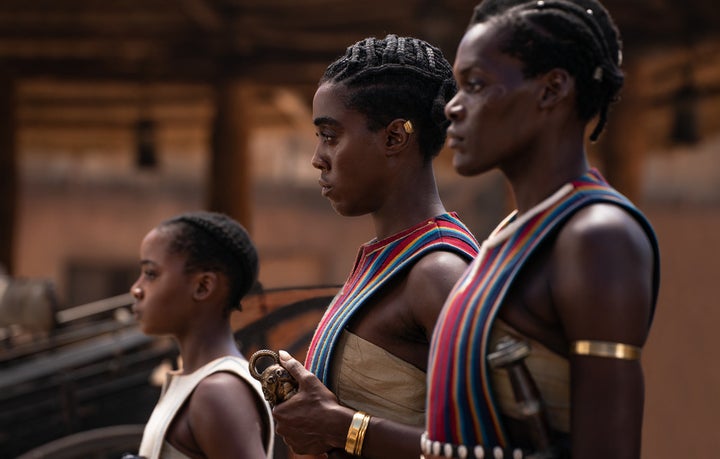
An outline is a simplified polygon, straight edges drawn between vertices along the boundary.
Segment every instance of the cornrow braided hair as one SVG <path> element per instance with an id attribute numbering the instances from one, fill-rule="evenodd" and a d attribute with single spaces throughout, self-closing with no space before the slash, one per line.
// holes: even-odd
<path id="1" fill-rule="evenodd" d="M 618 29 L 605 7 L 598 0 L 485 0 L 475 8 L 470 25 L 492 20 L 499 21 L 510 26 L 508 35 L 502 47 L 503 52 L 518 58 L 524 63 L 524 73 L 526 77 L 533 77 L 555 68 L 564 68 L 575 78 L 577 93 L 577 107 L 579 118 L 587 122 L 599 114 L 598 121 L 590 136 L 591 141 L 596 141 L 605 126 L 610 105 L 618 100 L 625 76 L 620 68 L 622 61 L 622 43 Z"/>
<path id="2" fill-rule="evenodd" d="M 240 301 L 250 290 L 257 281 L 258 271 L 258 257 L 256 249 L 246 229 L 235 220 L 224 214 L 204 211 L 199 211 L 181 214 L 164 221 L 158 226 L 173 231 L 173 237 L 170 243 L 169 251 L 186 255 L 185 272 L 209 271 L 220 272 L 228 276 L 230 289 L 226 305 L 226 314 L 233 309 L 240 309 Z"/>
<path id="3" fill-rule="evenodd" d="M 347 108 L 358 111 L 367 117 L 369 130 L 377 130 L 386 127 L 392 120 L 400 118 L 410 120 L 419 136 L 418 141 L 422 153 L 427 162 L 438 155 L 445 142 L 447 128 L 449 123 L 444 114 L 444 106 L 454 95 L 457 89 L 452 72 L 452 67 L 440 49 L 420 39 L 409 37 L 400 37 L 390 34 L 383 39 L 367 38 L 348 47 L 344 55 L 328 66 L 319 83 L 342 83 L 350 92 L 345 104 Z"/>

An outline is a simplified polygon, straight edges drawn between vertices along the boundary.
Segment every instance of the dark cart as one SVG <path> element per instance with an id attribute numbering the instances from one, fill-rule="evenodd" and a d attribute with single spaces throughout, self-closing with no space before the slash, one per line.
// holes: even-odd
<path id="1" fill-rule="evenodd" d="M 138 330 L 129 309 L 132 299 L 129 294 L 58 312 L 54 327 L 48 332 L 5 337 L 0 352 L 0 459 L 46 458 L 51 459 L 116 459 L 124 452 L 137 451 L 143 428 L 159 396 L 161 376 L 167 369 L 176 368 L 178 352 L 172 339 L 147 337 Z M 297 356 L 303 356 L 314 328 L 327 305 L 337 291 L 337 285 L 294 288 L 280 288 L 252 294 L 243 301 L 243 311 L 230 317 L 236 337 L 245 356 L 261 348 L 285 349 Z M 288 457 L 280 440 L 277 446 L 276 459 Z"/>

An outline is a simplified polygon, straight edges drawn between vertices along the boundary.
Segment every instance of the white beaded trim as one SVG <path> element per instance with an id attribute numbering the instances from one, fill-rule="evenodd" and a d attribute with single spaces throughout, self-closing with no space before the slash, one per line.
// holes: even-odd
<path id="1" fill-rule="evenodd" d="M 486 455 L 485 448 L 481 445 L 477 445 L 472 448 L 473 457 L 469 457 L 470 451 L 469 447 L 462 445 L 454 445 L 450 443 L 442 443 L 438 441 L 429 440 L 426 432 L 421 435 L 421 450 L 423 455 L 428 455 L 441 456 L 446 458 L 473 459 L 485 459 Z M 505 453 L 501 447 L 497 446 L 492 449 L 492 455 L 493 459 L 505 459 Z M 514 449 L 512 452 L 512 459 L 523 459 L 524 455 L 521 449 Z"/>

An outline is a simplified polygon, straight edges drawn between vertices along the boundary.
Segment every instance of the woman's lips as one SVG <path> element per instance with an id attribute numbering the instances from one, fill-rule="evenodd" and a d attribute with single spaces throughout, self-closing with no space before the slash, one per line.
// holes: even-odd
<path id="1" fill-rule="evenodd" d="M 327 196 L 327 194 L 331 191 L 332 187 L 330 184 L 322 180 L 319 180 L 319 183 L 321 187 L 321 192 L 323 196 Z"/>
<path id="2" fill-rule="evenodd" d="M 457 137 L 450 137 L 447 144 L 449 148 L 455 149 L 459 148 L 462 143 L 461 139 Z"/>
<path id="3" fill-rule="evenodd" d="M 461 136 L 451 127 L 448 130 L 447 136 L 448 138 L 447 146 L 451 148 L 455 148 L 459 147 L 462 143 L 463 141 L 463 137 Z"/>

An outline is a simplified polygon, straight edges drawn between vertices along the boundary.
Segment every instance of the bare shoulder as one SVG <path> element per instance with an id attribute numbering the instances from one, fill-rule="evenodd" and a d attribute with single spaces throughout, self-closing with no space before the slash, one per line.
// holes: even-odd
<path id="1" fill-rule="evenodd" d="M 249 384 L 237 375 L 226 372 L 218 372 L 208 376 L 198 384 L 189 401 L 189 417 L 193 434 L 199 446 L 207 457 L 238 457 L 265 457 L 246 455 L 253 450 L 255 455 L 263 452 L 263 422 L 258 410 L 257 397 Z"/>
<path id="2" fill-rule="evenodd" d="M 242 392 L 247 392 L 248 395 L 252 395 L 251 389 L 246 381 L 236 374 L 225 371 L 221 371 L 209 375 L 199 383 L 193 395 L 197 395 L 212 398 L 217 392 L 221 393 L 227 390 L 239 390 Z"/>
<path id="3" fill-rule="evenodd" d="M 451 288 L 468 267 L 470 261 L 453 252 L 445 251 L 433 251 L 422 257 L 411 269 L 408 275 L 408 282 L 415 284 L 416 287 L 420 287 L 435 284 L 441 286 L 438 288 L 445 288 L 449 283 Z"/>
<path id="4" fill-rule="evenodd" d="M 646 234 L 638 221 L 625 210 L 618 206 L 604 203 L 591 205 L 575 214 L 566 224 L 559 233 L 551 254 L 552 272 L 550 286 L 555 304 L 569 339 L 601 339 L 642 345 L 646 337 L 651 308 L 652 296 L 653 250 Z"/>
<path id="5" fill-rule="evenodd" d="M 193 393 L 192 401 L 199 405 L 213 405 L 216 403 L 225 401 L 230 397 L 237 401 L 245 400 L 254 406 L 255 402 L 255 396 L 251 388 L 248 383 L 240 377 L 232 373 L 223 371 L 209 375 L 200 382 Z"/>
<path id="6" fill-rule="evenodd" d="M 415 317 L 428 330 L 432 330 L 440 310 L 452 288 L 468 267 L 470 261 L 455 253 L 446 251 L 433 251 L 423 257 L 411 268 L 406 280 L 405 295 Z"/>

